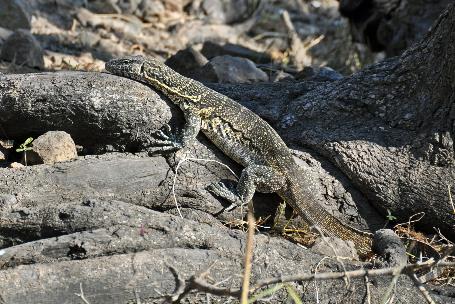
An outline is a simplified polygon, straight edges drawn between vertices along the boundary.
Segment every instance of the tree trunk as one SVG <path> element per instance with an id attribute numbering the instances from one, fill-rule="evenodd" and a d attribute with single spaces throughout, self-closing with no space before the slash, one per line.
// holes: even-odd
<path id="1" fill-rule="evenodd" d="M 341 0 L 339 8 L 341 14 L 349 19 L 350 23 L 352 37 L 354 41 L 366 44 L 374 51 L 384 51 L 389 56 L 394 56 L 399 55 L 409 47 L 423 38 L 431 25 L 452 1 L 448 0 L 438 0 L 434 1 L 418 0 L 386 0 Z"/>

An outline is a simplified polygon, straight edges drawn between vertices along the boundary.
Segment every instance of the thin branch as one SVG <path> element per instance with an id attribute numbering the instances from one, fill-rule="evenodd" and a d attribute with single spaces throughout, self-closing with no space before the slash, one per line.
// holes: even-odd
<path id="1" fill-rule="evenodd" d="M 142 304 L 141 301 L 138 291 L 135 289 L 134 290 L 135 297 L 136 301 L 136 304 Z"/>
<path id="2" fill-rule="evenodd" d="M 252 204 L 250 201 L 248 204 L 248 215 L 247 213 L 248 230 L 245 254 L 245 262 L 244 260 L 245 266 L 242 287 L 241 304 L 247 304 L 248 302 L 249 289 L 251 274 L 253 253 L 254 245 L 255 221 Z"/>
<path id="3" fill-rule="evenodd" d="M 167 302 L 172 303 L 177 302 L 184 298 L 191 290 L 185 283 L 186 283 L 184 279 L 182 279 L 180 275 L 176 269 L 171 265 L 167 265 L 176 280 L 176 287 L 174 293 L 170 295 L 165 296 L 165 302 Z"/>
<path id="4" fill-rule="evenodd" d="M 388 276 L 395 275 L 397 269 L 402 268 L 400 275 L 409 271 L 414 271 L 422 269 L 428 269 L 432 267 L 455 267 L 455 262 L 442 262 L 436 265 L 436 262 L 431 260 L 423 263 L 415 264 L 410 264 L 403 266 L 385 268 L 369 270 L 371 269 L 361 269 L 343 272 L 332 272 L 312 274 L 299 274 L 266 279 L 258 281 L 255 286 L 251 290 L 252 292 L 265 286 L 273 284 L 298 281 L 321 280 L 325 280 L 344 279 L 345 277 L 356 278 L 366 276 L 372 277 L 377 276 Z"/>
<path id="5" fill-rule="evenodd" d="M 403 271 L 404 266 L 400 266 L 402 265 L 393 268 L 395 268 L 393 275 L 392 281 L 390 282 L 389 286 L 383 296 L 381 300 L 381 304 L 391 303 L 394 301 L 392 300 L 394 297 L 394 290 L 396 289 L 396 285 L 400 275 Z"/>
<path id="6" fill-rule="evenodd" d="M 400 274 L 405 274 L 407 275 L 415 273 L 416 270 L 427 269 L 434 267 L 455 267 L 455 262 L 441 262 L 436 265 L 436 261 L 425 261 L 427 262 L 387 268 L 375 269 L 360 269 L 351 271 L 341 272 L 312 273 L 308 274 L 299 274 L 287 276 L 282 276 L 274 278 L 270 278 L 258 281 L 250 290 L 250 294 L 251 294 L 266 286 L 289 282 L 317 280 L 331 280 L 338 279 L 367 277 L 388 276 L 397 276 Z M 173 298 L 174 301 L 183 299 L 186 294 L 193 290 L 197 290 L 199 292 L 204 292 L 219 296 L 229 296 L 239 298 L 241 297 L 241 288 L 228 288 L 218 287 L 209 283 L 203 278 L 207 273 L 197 276 L 193 276 L 187 281 L 187 285 L 184 289 L 185 291 L 178 296 L 174 295 Z"/>
<path id="7" fill-rule="evenodd" d="M 448 185 L 448 191 L 449 201 L 451 204 L 453 212 L 454 215 L 455 213 L 455 207 L 452 197 L 451 192 L 451 188 L 449 184 Z"/>
<path id="8" fill-rule="evenodd" d="M 86 298 L 85 297 L 83 290 L 82 283 L 80 283 L 80 291 L 79 295 L 78 293 L 75 293 L 76 296 L 80 297 L 82 301 L 86 304 L 90 304 Z"/>
<path id="9" fill-rule="evenodd" d="M 192 288 L 192 289 L 196 290 L 200 292 L 206 292 L 214 295 L 221 296 L 230 296 L 238 298 L 242 297 L 241 296 L 241 290 L 238 288 L 226 288 L 218 287 L 209 283 L 200 277 L 199 277 L 194 276 L 189 279 L 189 284 Z"/>
<path id="10" fill-rule="evenodd" d="M 177 302 L 181 300 L 192 291 L 203 292 L 219 296 L 227 296 L 240 298 L 243 303 L 248 303 L 248 295 L 252 294 L 260 289 L 270 285 L 279 285 L 286 282 L 315 281 L 341 279 L 347 280 L 348 279 L 364 277 L 366 285 L 368 303 L 370 300 L 369 277 L 382 276 L 393 276 L 393 280 L 383 298 L 383 301 L 389 302 L 391 293 L 394 288 L 399 277 L 402 274 L 409 276 L 429 304 L 434 303 L 424 285 L 414 273 L 418 270 L 429 270 L 441 267 L 455 267 L 455 262 L 442 261 L 446 258 L 455 250 L 455 247 L 450 247 L 442 254 L 441 258 L 418 263 L 378 269 L 361 269 L 350 271 L 318 273 L 310 273 L 300 274 L 270 278 L 259 280 L 253 287 L 249 288 L 253 251 L 253 240 L 255 228 L 255 220 L 252 211 L 252 207 L 249 203 L 248 222 L 248 233 L 245 254 L 245 268 L 242 288 L 232 288 L 216 287 L 220 284 L 210 284 L 205 280 L 212 266 L 204 272 L 198 275 L 194 275 L 185 281 L 180 277 L 176 269 L 168 265 L 171 271 L 176 278 L 177 282 L 176 291 L 171 295 L 165 297 L 170 302 Z M 81 284 L 81 294 L 83 298 L 82 286 Z"/>
<path id="11" fill-rule="evenodd" d="M 409 272 L 408 276 L 414 283 L 414 284 L 419 290 L 427 302 L 429 304 L 436 304 L 432 298 L 431 297 L 429 292 L 428 291 L 425 287 L 423 283 L 422 283 L 414 272 L 410 273 Z"/>
<path id="12" fill-rule="evenodd" d="M 367 297 L 367 304 L 371 304 L 371 295 L 370 286 L 369 277 L 367 276 L 363 277 L 365 278 L 366 297 Z"/>

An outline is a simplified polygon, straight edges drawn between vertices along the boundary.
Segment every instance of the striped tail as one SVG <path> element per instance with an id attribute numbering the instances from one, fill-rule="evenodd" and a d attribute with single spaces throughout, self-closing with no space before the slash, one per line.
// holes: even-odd
<path id="1" fill-rule="evenodd" d="M 338 219 L 331 214 L 322 206 L 318 203 L 312 191 L 306 185 L 311 185 L 311 183 L 301 182 L 305 175 L 299 167 L 300 175 L 290 174 L 291 177 L 288 178 L 288 186 L 286 190 L 278 194 L 311 226 L 316 226 L 327 235 L 340 238 L 344 240 L 352 240 L 359 255 L 359 256 L 364 257 L 372 253 L 372 234 L 362 231 L 352 227 Z"/>

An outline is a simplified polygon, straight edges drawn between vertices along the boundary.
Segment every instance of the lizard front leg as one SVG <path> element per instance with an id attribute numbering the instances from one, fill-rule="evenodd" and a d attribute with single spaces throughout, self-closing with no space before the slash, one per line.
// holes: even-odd
<path id="1" fill-rule="evenodd" d="M 212 184 L 207 188 L 211 193 L 225 199 L 232 204 L 227 209 L 231 209 L 235 207 L 244 205 L 250 202 L 256 190 L 263 193 L 270 193 L 275 192 L 285 186 L 285 178 L 271 167 L 260 165 L 252 164 L 242 170 L 241 176 L 235 190 L 227 186 L 222 182 Z"/>
<path id="2" fill-rule="evenodd" d="M 184 127 L 180 132 L 176 133 L 172 133 L 169 125 L 167 124 L 164 126 L 164 130 L 160 130 L 155 134 L 156 138 L 152 142 L 151 147 L 146 150 L 151 154 L 163 152 L 173 152 L 181 149 L 189 145 L 193 142 L 200 130 L 201 126 L 201 119 L 199 115 L 187 109 L 183 109 L 185 121 Z"/>

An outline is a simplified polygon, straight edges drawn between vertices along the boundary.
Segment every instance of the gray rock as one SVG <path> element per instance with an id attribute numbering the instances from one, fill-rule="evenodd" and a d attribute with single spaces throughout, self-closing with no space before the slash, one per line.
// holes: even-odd
<path id="1" fill-rule="evenodd" d="M 88 31 L 81 31 L 78 38 L 81 45 L 82 45 L 86 47 L 94 47 L 100 40 L 101 39 L 100 36 L 92 32 Z"/>
<path id="2" fill-rule="evenodd" d="M 296 74 L 295 78 L 299 80 L 316 81 L 333 81 L 338 80 L 344 78 L 341 74 L 329 67 L 318 67 L 306 66 L 308 67 L 304 67 L 301 71 Z"/>
<path id="3" fill-rule="evenodd" d="M 255 8 L 255 5 L 250 5 L 255 1 L 243 0 L 233 0 L 229 1 L 217 0 L 203 0 L 201 7 L 208 19 L 210 23 L 226 24 L 230 24 L 239 22 L 243 21 L 250 16 L 252 12 Z"/>
<path id="4" fill-rule="evenodd" d="M 29 31 L 25 30 L 18 30 L 11 34 L 2 46 L 2 50 L 0 54 L 0 59 L 7 61 L 13 62 L 19 65 L 26 65 L 30 67 L 35 67 L 40 69 L 44 68 L 44 62 L 43 51 L 39 43 Z"/>
<path id="5" fill-rule="evenodd" d="M 107 61 L 113 58 L 111 57 L 113 56 L 121 56 L 124 50 L 122 46 L 117 43 L 114 42 L 110 39 L 100 39 L 97 45 L 97 56 L 102 60 Z"/>
<path id="6" fill-rule="evenodd" d="M 258 52 L 238 44 L 227 43 L 223 45 L 218 44 L 210 41 L 206 41 L 203 45 L 201 52 L 206 58 L 211 59 L 217 56 L 228 55 L 239 57 L 247 58 L 257 63 L 268 63 L 272 62 L 272 58 L 267 54 L 262 52 Z"/>
<path id="7" fill-rule="evenodd" d="M 117 6 L 121 9 L 122 13 L 132 14 L 133 13 L 136 11 L 141 3 L 141 0 L 118 0 Z"/>
<path id="8" fill-rule="evenodd" d="M 329 256 L 335 256 L 353 259 L 354 260 L 359 260 L 359 257 L 352 241 L 344 241 L 338 238 L 334 237 L 322 237 L 317 239 L 311 250 L 318 253 Z"/>
<path id="9" fill-rule="evenodd" d="M 379 254 L 382 258 L 382 262 L 384 267 L 392 267 L 402 265 L 407 263 L 407 258 L 406 249 L 403 243 L 396 233 L 390 229 L 382 229 L 375 232 L 373 242 L 373 248 L 375 252 Z"/>
<path id="10" fill-rule="evenodd" d="M 152 18 L 155 18 L 165 12 L 165 8 L 162 2 L 158 0 L 143 0 L 140 4 L 136 11 L 136 15 L 143 18 L 145 21 L 149 22 L 156 21 Z"/>
<path id="11" fill-rule="evenodd" d="M 226 23 L 226 17 L 223 9 L 223 5 L 221 1 L 219 0 L 204 0 L 201 6 L 204 12 L 207 16 L 210 23 Z"/>
<path id="12" fill-rule="evenodd" d="M 12 30 L 21 29 L 30 29 L 31 25 L 30 21 L 31 19 L 27 12 L 26 12 L 18 1 L 14 0 L 0 0 L 0 27 L 8 28 Z"/>
<path id="13" fill-rule="evenodd" d="M 212 59 L 203 67 L 199 71 L 201 79 L 209 82 L 230 83 L 251 83 L 264 81 L 268 81 L 268 77 L 266 73 L 258 68 L 256 66 L 250 59 L 243 58 L 226 55 L 224 56 L 218 56 Z"/>
<path id="14" fill-rule="evenodd" d="M 50 131 L 38 137 L 33 143 L 33 151 L 30 153 L 27 152 L 28 164 L 53 164 L 59 162 L 66 161 L 77 158 L 77 154 L 75 144 L 73 140 L 69 134 L 63 131 Z"/>
<path id="15" fill-rule="evenodd" d="M 185 49 L 177 52 L 177 53 L 166 60 L 165 64 L 181 74 L 188 77 L 195 78 L 195 71 L 204 66 L 208 61 L 206 57 L 192 47 L 189 47 Z"/>

